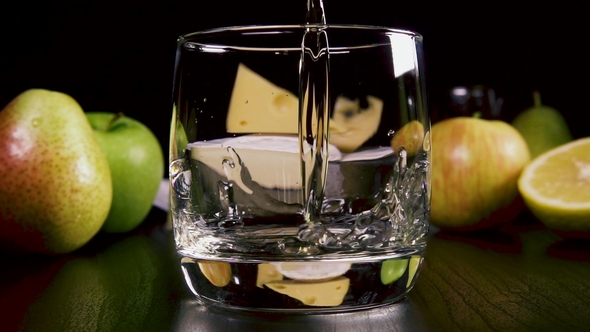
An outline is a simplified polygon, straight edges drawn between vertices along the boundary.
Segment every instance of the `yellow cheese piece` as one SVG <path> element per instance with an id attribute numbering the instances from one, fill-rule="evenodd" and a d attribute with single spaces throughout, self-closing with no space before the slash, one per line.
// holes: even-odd
<path id="1" fill-rule="evenodd" d="M 227 131 L 233 133 L 298 134 L 299 112 L 298 97 L 292 93 L 275 85 L 241 63 L 238 68 L 230 102 L 226 124 Z M 344 152 L 353 152 L 376 133 L 381 119 L 383 104 L 382 100 L 373 96 L 367 96 L 368 108 L 364 109 L 360 108 L 358 99 L 353 101 L 343 96 L 338 96 L 335 103 L 333 115 L 329 122 L 330 143 L 334 145 Z"/>
<path id="2" fill-rule="evenodd" d="M 383 101 L 377 97 L 371 96 L 367 96 L 367 100 L 369 105 L 367 109 L 360 108 L 358 98 L 354 101 L 340 95 L 336 101 L 334 108 L 334 113 L 329 123 L 330 143 L 336 146 L 343 152 L 352 152 L 356 150 L 377 132 L 381 118 L 383 107 Z"/>
<path id="3" fill-rule="evenodd" d="M 283 275 L 276 269 L 274 265 L 265 263 L 258 264 L 256 286 L 263 289 L 263 285 L 269 282 L 283 280 Z"/>
<path id="4" fill-rule="evenodd" d="M 306 305 L 313 306 L 337 306 L 342 304 L 345 296 L 349 289 L 350 281 L 347 277 L 340 276 L 326 281 L 314 282 L 309 282 L 290 280 L 273 281 L 263 284 L 267 287 L 279 293 L 287 295 L 300 301 Z"/>
<path id="5" fill-rule="evenodd" d="M 227 131 L 231 133 L 273 133 L 298 134 L 298 97 L 290 92 L 273 84 L 241 63 L 238 68 L 230 102 L 226 123 Z"/>

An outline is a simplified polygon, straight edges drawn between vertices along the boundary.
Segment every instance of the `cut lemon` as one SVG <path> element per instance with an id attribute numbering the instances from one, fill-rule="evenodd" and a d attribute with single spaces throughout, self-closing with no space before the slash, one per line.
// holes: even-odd
<path id="1" fill-rule="evenodd" d="M 534 215 L 549 228 L 564 231 L 590 231 L 590 137 L 579 139 L 550 150 L 540 155 L 524 168 L 518 182 L 519 190 L 526 204 Z"/>

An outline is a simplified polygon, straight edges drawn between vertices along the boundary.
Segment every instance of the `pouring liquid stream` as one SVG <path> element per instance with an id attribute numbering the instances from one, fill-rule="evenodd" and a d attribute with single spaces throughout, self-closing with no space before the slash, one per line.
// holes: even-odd
<path id="1" fill-rule="evenodd" d="M 301 45 L 299 107 L 299 141 L 301 160 L 303 206 L 303 215 L 304 223 L 299 226 L 299 239 L 305 241 L 315 239 L 309 238 L 312 233 L 314 238 L 323 233 L 320 218 L 321 208 L 325 190 L 328 164 L 328 137 L 329 115 L 329 76 L 330 68 L 328 39 L 323 4 L 321 0 L 308 0 L 307 4 L 306 23 L 305 30 Z"/>

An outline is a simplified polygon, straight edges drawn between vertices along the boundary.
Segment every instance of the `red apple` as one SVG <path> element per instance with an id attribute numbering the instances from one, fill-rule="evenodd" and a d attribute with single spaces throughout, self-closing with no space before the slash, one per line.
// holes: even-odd
<path id="1" fill-rule="evenodd" d="M 450 228 L 458 230 L 471 230 L 487 227 L 509 221 L 515 218 L 524 208 L 517 187 L 517 180 L 523 168 L 530 160 L 530 154 L 525 140 L 517 130 L 504 121 L 464 117 L 455 117 L 434 124 L 432 128 L 432 180 L 431 223 L 442 228 Z"/>

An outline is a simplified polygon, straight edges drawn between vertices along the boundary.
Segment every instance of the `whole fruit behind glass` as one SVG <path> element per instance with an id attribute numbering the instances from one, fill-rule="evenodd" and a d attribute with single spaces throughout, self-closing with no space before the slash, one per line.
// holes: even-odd
<path id="1" fill-rule="evenodd" d="M 442 228 L 461 230 L 475 230 L 507 222 L 515 218 L 522 210 L 524 206 L 519 196 L 517 181 L 521 171 L 530 159 L 528 148 L 522 136 L 508 123 L 498 120 L 487 120 L 471 117 L 454 117 L 434 124 L 432 128 L 432 190 L 431 223 Z"/>
<path id="2" fill-rule="evenodd" d="M 80 105 L 69 95 L 59 92 L 40 89 L 31 89 L 20 94 L 0 112 L 0 248 L 8 251 L 46 253 L 68 253 L 86 244 L 102 227 L 111 205 L 112 194 L 111 177 L 108 163 L 96 139 Z"/>
<path id="3" fill-rule="evenodd" d="M 149 128 L 140 122 L 121 114 L 94 112 L 87 112 L 86 115 L 94 130 L 95 135 L 108 161 L 112 175 L 113 195 L 113 200 L 109 214 L 102 228 L 103 231 L 111 233 L 120 233 L 129 231 L 137 227 L 144 220 L 151 209 L 153 201 L 157 193 L 164 171 L 164 160 L 163 153 L 158 140 Z"/>
<path id="4" fill-rule="evenodd" d="M 534 105 L 521 113 L 512 121 L 512 125 L 521 133 L 527 143 L 531 154 L 531 158 L 533 159 L 542 153 L 569 142 L 573 139 L 565 119 L 556 109 L 542 104 L 539 91 L 534 91 L 533 95 L 534 101 Z"/>

